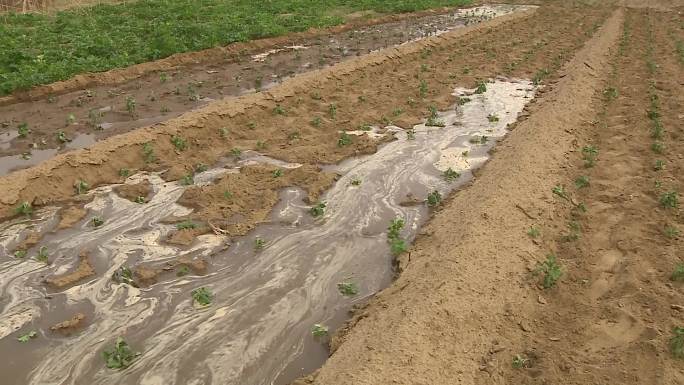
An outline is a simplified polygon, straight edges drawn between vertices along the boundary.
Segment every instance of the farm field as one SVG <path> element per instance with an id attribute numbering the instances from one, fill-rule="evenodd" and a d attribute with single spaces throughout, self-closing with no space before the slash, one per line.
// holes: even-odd
<path id="1" fill-rule="evenodd" d="M 684 224 L 681 201 L 684 160 L 684 25 L 682 1 L 514 1 L 509 4 L 468 4 L 462 1 L 322 2 L 315 8 L 296 1 L 273 0 L 255 14 L 247 1 L 232 9 L 214 0 L 200 6 L 177 0 L 160 11 L 157 0 L 71 9 L 67 13 L 0 16 L 4 30 L 13 33 L 14 50 L 66 21 L 80 34 L 89 23 L 95 32 L 115 16 L 145 10 L 157 23 L 177 11 L 189 15 L 186 23 L 167 22 L 157 35 L 178 38 L 178 45 L 155 56 L 154 40 L 142 33 L 126 38 L 139 20 L 133 17 L 110 32 L 89 33 L 82 46 L 103 47 L 101 39 L 128 39 L 135 58 L 118 48 L 85 65 L 59 64 L 56 41 L 43 38 L 41 49 L 55 56 L 46 65 L 69 70 L 55 73 L 35 61 L 3 56 L 0 116 L 0 370 L 5 384 L 534 384 L 684 384 Z M 226 13 L 236 17 L 227 32 L 220 29 Z M 88 56 L 77 50 L 63 57 L 68 61 Z M 192 30 L 205 22 L 206 34 Z"/>

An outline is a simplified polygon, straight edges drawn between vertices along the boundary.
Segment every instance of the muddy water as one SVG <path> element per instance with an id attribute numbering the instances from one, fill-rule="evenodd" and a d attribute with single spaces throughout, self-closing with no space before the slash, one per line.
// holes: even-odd
<path id="1" fill-rule="evenodd" d="M 56 153 L 87 146 L 92 142 L 141 127 L 155 124 L 180 115 L 185 112 L 202 107 L 214 100 L 267 89 L 291 76 L 335 64 L 369 52 L 405 43 L 528 8 L 524 6 L 493 5 L 467 9 L 455 10 L 451 13 L 412 19 L 362 28 L 356 30 L 293 42 L 289 45 L 237 58 L 226 58 L 226 62 L 200 63 L 164 73 L 152 73 L 118 86 L 100 86 L 56 96 L 47 97 L 43 100 L 0 106 L 0 135 L 14 134 L 20 124 L 26 123 L 31 133 L 20 139 L 15 135 L 6 142 L 0 137 L 0 175 L 18 169 L 34 165 L 39 161 Z M 69 139 L 89 134 L 90 140 L 62 144 L 57 137 L 59 132 L 64 132 Z"/>
<path id="2" fill-rule="evenodd" d="M 389 220 L 400 217 L 407 222 L 401 236 L 412 241 L 430 212 L 423 200 L 434 189 L 446 194 L 471 178 L 471 171 L 487 160 L 487 152 L 535 93 L 529 81 L 495 81 L 480 95 L 470 95 L 471 101 L 439 115 L 445 127 L 415 126 L 412 135 L 398 127 L 388 127 L 398 140 L 383 145 L 377 153 L 326 167 L 343 175 L 323 198 L 328 204 L 324 217 L 314 220 L 302 200 L 305 194 L 297 189 L 285 189 L 269 223 L 261 224 L 247 236 L 231 239 L 212 234 L 200 236 L 191 247 L 178 247 L 161 242 L 175 229 L 163 218 L 186 215 L 190 210 L 175 203 L 186 187 L 163 181 L 157 174 L 135 174 L 126 184 L 146 179 L 154 186 L 148 204 L 137 204 L 117 196 L 110 185 L 88 192 L 95 198 L 85 206 L 89 214 L 72 229 L 55 231 L 57 207 L 43 208 L 30 219 L 20 218 L 0 225 L 0 357 L 0 372 L 13 374 L 3 379 L 4 385 L 35 384 L 284 384 L 319 367 L 328 355 L 323 342 L 312 338 L 311 327 L 319 322 L 333 330 L 343 322 L 352 306 L 390 284 L 392 276 L 392 258 L 386 238 Z M 168 263 L 182 256 L 207 259 L 210 266 L 205 275 L 163 275 L 150 287 L 136 288 L 112 281 L 111 276 L 119 267 Z M 47 276 L 68 272 L 77 264 L 80 250 L 88 251 L 96 275 L 62 291 L 48 290 L 42 281 Z M 122 371 L 106 370 L 101 354 L 120 335 L 141 355 L 131 367 Z M 45 233 L 44 239 L 23 260 L 7 255 L 30 229 Z M 86 315 L 84 326 L 68 336 L 57 335 L 48 328 L 78 312 Z M 208 287 L 216 295 L 211 306 L 200 308 L 193 305 L 189 292 L 198 287 Z M 237 172 L 240 165 L 215 168 L 197 176 L 196 183 L 207 183 L 225 172 Z M 336 289 L 339 282 L 355 282 L 360 292 L 347 298 Z M 47 266 L 32 259 L 41 245 L 47 247 L 51 264 Z M 462 174 L 456 181 L 446 182 L 441 172 L 450 167 Z M 274 162 L 283 167 L 299 167 L 255 155 L 245 162 Z M 36 338 L 22 344 L 15 338 L 32 330 L 39 332 Z M 94 229 L 89 222 L 94 215 L 104 216 L 105 224 Z M 265 248 L 255 251 L 255 238 L 265 240 Z M 498 122 L 486 118 L 496 115 Z M 457 94 L 471 93 L 457 89 Z"/>

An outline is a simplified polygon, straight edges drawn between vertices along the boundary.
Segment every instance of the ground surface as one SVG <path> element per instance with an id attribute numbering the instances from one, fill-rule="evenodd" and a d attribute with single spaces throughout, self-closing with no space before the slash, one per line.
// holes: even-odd
<path id="1" fill-rule="evenodd" d="M 368 54 L 287 80 L 267 91 L 220 100 L 153 127 L 131 130 L 82 149 L 59 155 L 35 167 L 1 176 L 0 218 L 13 218 L 22 203 L 35 208 L 50 205 L 63 206 L 61 228 L 75 224 L 86 214 L 73 184 L 80 179 L 92 187 L 117 183 L 138 171 L 163 171 L 164 180 L 191 179 L 200 166 L 237 162 L 243 151 L 252 150 L 280 160 L 303 165 L 274 178 L 280 168 L 272 165 L 249 166 L 204 186 L 188 187 L 177 202 L 194 209 L 186 218 L 203 225 L 202 230 L 178 231 L 170 241 L 190 245 L 196 236 L 209 232 L 240 237 L 266 218 L 278 201 L 278 193 L 284 186 L 300 186 L 313 204 L 338 178 L 319 166 L 374 152 L 391 136 L 376 140 L 366 135 L 345 138 L 338 130 L 391 124 L 407 129 L 428 116 L 430 106 L 443 111 L 454 103 L 454 87 L 475 87 L 479 82 L 499 76 L 533 79 L 544 86 L 472 182 L 440 204 L 409 250 L 398 258 L 398 279 L 370 300 L 332 340 L 332 356 L 320 370 L 297 382 L 321 384 L 682 384 L 684 379 L 684 329 L 678 339 L 675 327 L 684 327 L 684 236 L 680 193 L 684 190 L 683 94 L 684 64 L 684 5 L 675 1 L 574 2 L 548 1 L 535 10 L 520 12 L 397 48 Z M 52 286 L 97 273 L 74 251 L 71 275 L 57 276 Z M 44 234 L 29 231 L 7 252 L 37 251 Z M 149 185 L 139 185 L 118 193 L 130 200 L 149 199 Z M 19 97 L 6 99 L 4 108 L 33 108 Z M 144 285 L 145 266 L 139 266 L 137 279 Z M 26 144 L 17 140 L 6 152 Z"/>

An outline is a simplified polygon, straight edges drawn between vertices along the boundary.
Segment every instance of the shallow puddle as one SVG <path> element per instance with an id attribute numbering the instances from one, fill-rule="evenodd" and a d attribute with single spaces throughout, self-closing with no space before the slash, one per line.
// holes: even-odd
<path id="1" fill-rule="evenodd" d="M 190 247 L 178 247 L 160 241 L 176 228 L 162 221 L 171 215 L 184 216 L 190 210 L 175 203 L 186 187 L 174 182 L 165 182 L 155 174 L 135 174 L 127 183 L 149 180 L 153 190 L 148 203 L 138 204 L 119 197 L 110 185 L 88 192 L 95 198 L 85 206 L 89 213 L 74 228 L 54 231 L 56 207 L 41 208 L 31 219 L 19 218 L 0 225 L 0 356 L 0 372 L 14 374 L 2 382 L 7 385 L 42 384 L 285 384 L 320 367 L 327 357 L 325 343 L 312 337 L 312 325 L 321 324 L 333 331 L 347 319 L 349 310 L 392 282 L 392 257 L 387 239 L 387 228 L 391 220 L 399 217 L 406 222 L 400 236 L 410 242 L 427 219 L 430 209 L 424 201 L 429 192 L 438 191 L 443 196 L 472 178 L 471 171 L 486 162 L 487 152 L 535 94 L 531 82 L 498 80 L 487 84 L 487 92 L 472 95 L 473 90 L 456 90 L 471 101 L 442 113 L 434 121 L 445 127 L 415 126 L 412 131 L 389 126 L 397 139 L 382 146 L 377 153 L 325 167 L 343 175 L 322 198 L 328 204 L 323 218 L 314 219 L 302 199 L 307 195 L 296 188 L 284 189 L 268 223 L 261 224 L 246 236 L 231 239 L 213 234 L 199 236 Z M 181 257 L 207 260 L 207 273 L 178 276 L 173 268 L 148 287 L 138 288 L 112 281 L 112 275 L 122 266 L 171 263 Z M 46 277 L 74 270 L 81 250 L 87 251 L 96 275 L 62 291 L 49 290 L 43 282 Z M 142 353 L 132 366 L 122 372 L 106 369 L 101 355 L 104 348 L 110 349 L 117 337 L 122 335 L 134 350 Z M 43 240 L 22 259 L 8 256 L 30 229 L 45 233 Z M 51 331 L 49 327 L 78 313 L 85 315 L 84 326 L 67 336 Z M 215 295 L 211 306 L 200 308 L 192 304 L 191 290 L 207 286 Z M 237 172 L 240 165 L 216 168 L 197 175 L 196 183 L 208 183 L 225 172 Z M 252 153 L 242 164 L 253 162 L 276 164 L 281 167 L 298 167 Z M 32 259 L 40 245 L 48 248 L 50 266 Z M 354 283 L 359 293 L 345 297 L 338 289 L 338 283 Z M 16 337 L 35 329 L 37 337 L 21 344 Z M 450 168 L 461 175 L 448 182 L 442 172 Z M 102 216 L 106 222 L 97 228 L 90 223 L 93 216 Z M 254 248 L 257 237 L 266 243 L 261 251 Z"/>

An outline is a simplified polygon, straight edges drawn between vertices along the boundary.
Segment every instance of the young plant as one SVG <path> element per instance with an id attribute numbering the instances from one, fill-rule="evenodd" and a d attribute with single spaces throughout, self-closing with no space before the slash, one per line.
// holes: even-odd
<path id="1" fill-rule="evenodd" d="M 100 216 L 96 216 L 91 219 L 92 226 L 94 227 L 98 227 L 104 224 L 104 219 Z"/>
<path id="2" fill-rule="evenodd" d="M 338 291 L 344 296 L 352 296 L 357 295 L 359 291 L 357 285 L 353 282 L 346 281 L 337 284 Z"/>
<path id="3" fill-rule="evenodd" d="M 240 158 L 242 153 L 241 149 L 237 148 L 232 148 L 230 151 L 231 155 L 236 158 L 238 159 Z"/>
<path id="4" fill-rule="evenodd" d="M 664 231 L 665 235 L 669 238 L 674 238 L 678 237 L 680 233 L 679 229 L 673 226 L 667 225 L 669 226 L 665 226 Z"/>
<path id="5" fill-rule="evenodd" d="M 540 263 L 536 270 L 535 269 L 535 274 L 543 274 L 542 280 L 542 284 L 545 289 L 551 288 L 555 285 L 562 274 L 561 266 L 557 262 L 557 257 L 553 254 L 549 254 L 544 262 Z"/>
<path id="6" fill-rule="evenodd" d="M 126 109 L 129 114 L 129 115 L 134 116 L 136 115 L 136 100 L 131 96 L 127 96 L 126 99 Z"/>
<path id="7" fill-rule="evenodd" d="M 441 194 L 436 190 L 427 195 L 427 202 L 428 206 L 433 207 L 437 206 L 441 201 L 442 199 Z"/>
<path id="8" fill-rule="evenodd" d="M 536 238 L 540 236 L 540 231 L 537 227 L 533 226 L 531 226 L 528 230 L 526 234 L 532 238 Z"/>
<path id="9" fill-rule="evenodd" d="M 337 115 L 337 105 L 333 103 L 334 104 L 330 104 L 329 107 L 328 112 L 331 120 L 335 120 Z"/>
<path id="10" fill-rule="evenodd" d="M 196 224 L 189 220 L 187 220 L 176 224 L 176 228 L 179 230 L 190 229 L 195 229 L 198 227 L 197 224 Z"/>
<path id="11" fill-rule="evenodd" d="M 313 118 L 310 123 L 311 123 L 311 125 L 317 128 L 321 126 L 322 122 L 322 121 L 321 117 L 317 116 Z"/>
<path id="12" fill-rule="evenodd" d="M 30 131 L 28 128 L 28 124 L 26 123 L 22 123 L 20 124 L 19 124 L 17 132 L 18 132 L 18 136 L 21 138 L 26 138 Z"/>
<path id="13" fill-rule="evenodd" d="M 130 175 L 130 170 L 126 168 L 121 168 L 119 171 L 119 176 L 124 178 L 128 178 Z"/>
<path id="14" fill-rule="evenodd" d="M 262 250 L 265 246 L 266 244 L 265 240 L 262 239 L 257 237 L 254 241 L 254 246 L 255 250 Z"/>
<path id="15" fill-rule="evenodd" d="M 31 203 L 27 201 L 24 201 L 15 208 L 15 214 L 20 215 L 30 216 L 32 214 L 33 210 Z"/>
<path id="16" fill-rule="evenodd" d="M 133 273 L 131 269 L 126 266 L 121 266 L 113 273 L 112 278 L 115 282 L 130 285 L 135 286 L 133 278 Z"/>
<path id="17" fill-rule="evenodd" d="M 328 327 L 325 326 L 321 324 L 314 324 L 312 328 L 312 333 L 313 337 L 317 338 L 321 338 L 327 336 L 329 331 L 328 332 Z"/>
<path id="18" fill-rule="evenodd" d="M 596 159 L 598 155 L 598 150 L 596 147 L 589 145 L 582 147 L 582 155 L 584 162 L 585 168 L 589 168 L 594 166 L 595 164 Z"/>
<path id="19" fill-rule="evenodd" d="M 552 193 L 566 200 L 570 199 L 569 198 L 566 191 L 565 190 L 564 186 L 560 185 L 556 185 L 552 190 Z"/>
<path id="20" fill-rule="evenodd" d="M 425 98 L 427 96 L 428 90 L 428 85 L 426 81 L 425 80 L 421 80 L 419 86 L 419 94 L 421 98 Z"/>
<path id="21" fill-rule="evenodd" d="M 122 337 L 118 337 L 115 343 L 113 350 L 107 350 L 103 351 L 103 358 L 104 358 L 106 367 L 110 369 L 124 369 L 131 365 L 131 364 L 141 353 L 132 350 Z"/>
<path id="22" fill-rule="evenodd" d="M 498 122 L 500 120 L 498 116 L 495 114 L 489 114 L 487 117 L 488 121 L 491 123 Z"/>
<path id="23" fill-rule="evenodd" d="M 590 185 L 589 178 L 588 176 L 579 176 L 575 181 L 575 186 L 579 189 L 588 187 Z"/>
<path id="24" fill-rule="evenodd" d="M 285 115 L 286 113 L 285 109 L 279 104 L 276 104 L 276 106 L 273 110 L 273 113 L 279 115 Z"/>
<path id="25" fill-rule="evenodd" d="M 662 160 L 659 159 L 655 161 L 654 168 L 655 171 L 660 171 L 664 169 L 665 162 Z"/>
<path id="26" fill-rule="evenodd" d="M 37 261 L 42 262 L 46 264 L 48 263 L 48 250 L 46 246 L 41 246 L 35 258 Z"/>
<path id="27" fill-rule="evenodd" d="M 173 144 L 177 151 L 183 151 L 187 149 L 187 144 L 186 140 L 179 136 L 174 135 L 171 139 L 171 143 Z"/>
<path id="28" fill-rule="evenodd" d="M 425 125 L 429 127 L 444 127 L 445 125 L 444 121 L 441 120 L 437 111 L 436 107 L 432 106 L 429 106 L 430 115 L 429 116 L 427 120 Z"/>
<path id="29" fill-rule="evenodd" d="M 471 101 L 471 99 L 466 97 L 458 97 L 457 102 L 458 105 L 460 106 L 464 105 L 469 102 Z"/>
<path id="30" fill-rule="evenodd" d="M 388 228 L 388 232 L 387 237 L 390 244 L 391 253 L 396 256 L 406 251 L 407 247 L 406 242 L 400 237 L 400 233 L 403 228 L 405 224 L 404 220 L 400 218 L 396 218 L 390 222 L 390 226 Z"/>
<path id="31" fill-rule="evenodd" d="M 142 196 L 137 196 L 134 201 L 136 203 L 141 204 L 145 204 L 146 202 L 146 198 Z"/>
<path id="32" fill-rule="evenodd" d="M 36 331 L 31 331 L 29 332 L 24 334 L 17 337 L 17 340 L 22 343 L 24 343 L 28 342 L 32 339 L 36 338 L 38 335 Z"/>
<path id="33" fill-rule="evenodd" d="M 678 193 L 675 191 L 669 191 L 671 192 L 666 192 L 661 195 L 659 201 L 661 206 L 665 208 L 673 208 L 673 209 L 678 207 Z"/>
<path id="34" fill-rule="evenodd" d="M 656 141 L 652 143 L 651 148 L 652 151 L 657 154 L 662 154 L 664 151 L 664 144 Z"/>
<path id="35" fill-rule="evenodd" d="M 194 175 L 191 173 L 187 173 L 189 174 L 184 175 L 180 180 L 181 185 L 188 186 L 193 185 L 194 183 Z"/>
<path id="36" fill-rule="evenodd" d="M 407 140 L 414 140 L 416 139 L 415 132 L 413 129 L 406 130 Z"/>
<path id="37" fill-rule="evenodd" d="M 477 84 L 476 91 L 475 89 L 475 94 L 482 94 L 486 92 L 487 91 L 487 87 L 486 82 L 482 81 L 478 81 Z"/>
<path id="38" fill-rule="evenodd" d="M 196 289 L 191 292 L 191 295 L 195 303 L 201 306 L 206 306 L 210 305 L 213 299 L 213 294 L 208 288 L 204 287 L 199 287 L 201 288 Z"/>
<path id="39" fill-rule="evenodd" d="M 57 140 L 61 143 L 66 143 L 71 141 L 71 139 L 67 137 L 65 133 L 63 131 L 59 131 L 57 134 Z"/>
<path id="40" fill-rule="evenodd" d="M 75 124 L 77 119 L 76 119 L 75 115 L 70 113 L 67 117 L 66 121 L 67 123 L 67 125 L 71 125 Z"/>
<path id="41" fill-rule="evenodd" d="M 202 163 L 199 163 L 194 166 L 194 172 L 196 173 L 200 173 L 204 172 L 208 170 L 208 166 L 206 164 Z"/>
<path id="42" fill-rule="evenodd" d="M 325 202 L 320 202 L 314 206 L 310 209 L 310 212 L 313 217 L 318 217 L 323 216 L 325 212 L 326 204 Z"/>
<path id="43" fill-rule="evenodd" d="M 80 195 L 85 193 L 89 190 L 89 186 L 88 183 L 82 180 L 77 180 L 74 185 L 77 195 Z"/>
<path id="44" fill-rule="evenodd" d="M 185 276 L 189 274 L 190 274 L 190 269 L 188 268 L 189 267 L 184 265 L 179 267 L 176 273 L 176 276 L 179 277 Z"/>
<path id="45" fill-rule="evenodd" d="M 282 169 L 277 169 L 273 171 L 272 174 L 273 177 L 276 178 L 282 177 L 283 175 L 284 174 Z"/>
<path id="46" fill-rule="evenodd" d="M 530 360 L 520 355 L 515 355 L 513 358 L 512 363 L 512 367 L 518 369 L 520 369 L 528 366 Z"/>
<path id="47" fill-rule="evenodd" d="M 670 340 L 669 347 L 670 345 L 670 351 L 675 358 L 680 359 L 684 358 L 684 327 L 675 327 L 673 330 L 673 336 Z"/>
<path id="48" fill-rule="evenodd" d="M 352 142 L 351 136 L 345 132 L 342 132 L 338 141 L 338 147 L 342 147 L 350 145 Z"/>
<path id="49" fill-rule="evenodd" d="M 459 173 L 451 168 L 449 168 L 443 172 L 443 178 L 448 182 L 452 182 L 460 177 L 460 173 Z"/>
<path id="50" fill-rule="evenodd" d="M 15 250 L 14 254 L 14 257 L 19 258 L 25 258 L 27 254 L 27 251 L 25 250 Z"/>

